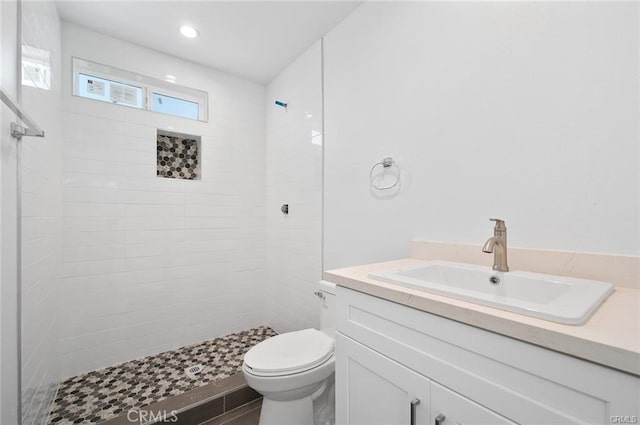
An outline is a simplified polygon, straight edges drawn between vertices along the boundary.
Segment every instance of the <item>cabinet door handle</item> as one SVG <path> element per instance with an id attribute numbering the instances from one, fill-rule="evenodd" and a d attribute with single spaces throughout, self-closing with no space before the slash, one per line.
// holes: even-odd
<path id="1" fill-rule="evenodd" d="M 435 419 L 434 425 L 443 425 L 446 417 L 445 416 L 444 414 L 438 414 L 436 418 Z"/>
<path id="2" fill-rule="evenodd" d="M 410 425 L 416 425 L 416 415 L 417 405 L 420 404 L 420 399 L 417 398 L 411 401 L 410 410 Z"/>

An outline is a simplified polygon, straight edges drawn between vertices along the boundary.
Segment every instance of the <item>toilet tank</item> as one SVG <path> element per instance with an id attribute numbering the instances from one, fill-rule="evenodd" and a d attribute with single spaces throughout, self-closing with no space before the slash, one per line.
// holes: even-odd
<path id="1" fill-rule="evenodd" d="M 335 295 L 336 284 L 322 280 L 318 285 L 318 291 L 317 293 L 321 301 L 320 312 L 320 330 L 331 338 L 335 339 L 336 324 Z"/>

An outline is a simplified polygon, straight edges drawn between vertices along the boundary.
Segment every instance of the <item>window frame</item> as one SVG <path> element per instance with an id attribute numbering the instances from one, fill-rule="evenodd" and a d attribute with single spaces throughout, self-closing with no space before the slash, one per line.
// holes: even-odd
<path id="1" fill-rule="evenodd" d="M 72 57 L 72 94 L 80 98 L 142 110 L 194 121 L 208 122 L 208 111 L 209 97 L 207 92 L 150 77 L 80 58 Z M 142 107 L 120 103 L 115 103 L 80 95 L 80 74 L 142 89 Z M 198 104 L 198 117 L 194 119 L 190 117 L 159 111 L 153 109 L 153 93 Z"/>

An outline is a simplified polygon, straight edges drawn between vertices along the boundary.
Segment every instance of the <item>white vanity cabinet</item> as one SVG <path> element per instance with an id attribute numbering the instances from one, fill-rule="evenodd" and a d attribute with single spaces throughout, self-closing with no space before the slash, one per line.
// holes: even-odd
<path id="1" fill-rule="evenodd" d="M 429 419 L 430 381 L 426 378 L 405 367 L 342 335 L 336 334 L 336 341 L 339 351 L 336 357 L 336 368 L 345 372 L 343 386 L 345 396 L 339 396 L 346 402 L 343 406 L 346 410 L 347 423 L 354 425 L 368 425 L 411 424 L 411 414 L 415 417 L 414 424 L 427 424 Z"/>
<path id="2" fill-rule="evenodd" d="M 632 375 L 418 310 L 342 287 L 337 287 L 336 380 L 336 425 L 389 425 L 512 424 L 622 423 L 618 417 L 627 417 L 631 424 L 640 414 L 640 378 Z"/>
<path id="3" fill-rule="evenodd" d="M 341 415 L 343 419 L 338 422 L 354 425 L 433 424 L 461 424 L 490 425 L 513 424 L 513 422 L 399 364 L 392 360 L 338 333 L 336 338 L 339 348 L 337 359 L 337 369 L 345 372 L 340 379 L 339 399 L 344 402 L 341 406 Z"/>

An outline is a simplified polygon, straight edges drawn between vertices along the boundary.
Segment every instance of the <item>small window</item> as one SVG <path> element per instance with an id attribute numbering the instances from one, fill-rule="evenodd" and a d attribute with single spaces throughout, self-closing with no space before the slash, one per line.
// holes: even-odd
<path id="1" fill-rule="evenodd" d="M 170 81 L 163 81 L 127 71 L 73 57 L 73 75 L 74 81 L 73 94 L 80 97 L 130 107 L 151 111 L 194 120 L 207 121 L 208 117 L 208 93 L 175 84 L 174 79 Z"/>
<path id="2" fill-rule="evenodd" d="M 143 108 L 143 88 L 89 75 L 79 73 L 78 78 L 79 82 L 78 95 L 82 97 L 138 108 Z"/>
<path id="3" fill-rule="evenodd" d="M 154 92 L 152 96 L 153 101 L 152 108 L 153 111 L 186 118 L 197 120 L 199 115 L 199 105 L 198 103 L 178 98 Z"/>

